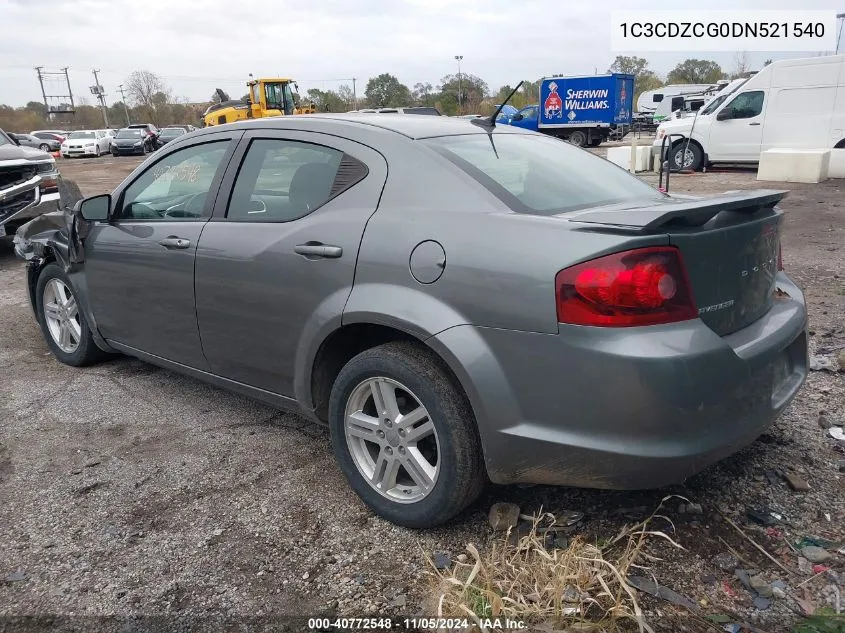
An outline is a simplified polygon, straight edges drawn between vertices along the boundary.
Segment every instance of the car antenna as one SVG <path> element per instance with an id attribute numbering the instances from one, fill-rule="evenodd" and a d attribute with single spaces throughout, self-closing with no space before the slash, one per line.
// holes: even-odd
<path id="1" fill-rule="evenodd" d="M 525 81 L 520 81 L 503 102 L 498 107 L 492 116 L 488 119 L 481 118 L 479 119 L 472 119 L 471 123 L 487 128 L 491 129 L 495 127 L 497 118 L 503 108 L 512 97 L 519 89 L 524 82 Z"/>

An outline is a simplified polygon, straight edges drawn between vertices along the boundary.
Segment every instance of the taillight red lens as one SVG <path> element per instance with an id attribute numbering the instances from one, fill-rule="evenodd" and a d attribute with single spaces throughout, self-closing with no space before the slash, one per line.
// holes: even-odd
<path id="1" fill-rule="evenodd" d="M 698 316 L 687 275 L 679 251 L 673 247 L 647 247 L 613 254 L 579 264 L 561 271 L 556 276 L 557 312 L 560 323 L 608 327 L 622 327 L 652 325 L 693 319 Z"/>

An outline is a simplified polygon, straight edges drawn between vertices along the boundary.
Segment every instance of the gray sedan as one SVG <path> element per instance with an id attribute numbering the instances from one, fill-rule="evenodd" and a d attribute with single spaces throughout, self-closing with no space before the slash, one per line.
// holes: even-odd
<path id="1" fill-rule="evenodd" d="M 19 145 L 29 147 L 41 149 L 42 151 L 49 152 L 59 151 L 61 144 L 57 139 L 43 139 L 30 134 L 19 134 L 11 133 L 10 136 L 14 138 L 18 143 Z"/>
<path id="2" fill-rule="evenodd" d="M 381 114 L 353 114 L 261 119 L 207 128 L 175 139 L 137 168 L 112 194 L 86 198 L 64 216 L 47 216 L 22 228 L 16 238 L 17 253 L 27 259 L 31 302 L 50 349 L 63 364 L 88 365 L 119 351 L 327 423 L 337 460 L 350 485 L 372 510 L 398 524 L 419 528 L 445 522 L 473 502 L 486 483 L 536 483 L 620 489 L 652 488 L 678 482 L 751 442 L 779 417 L 807 375 L 807 319 L 803 295 L 780 267 L 781 192 L 761 191 L 703 199 L 667 196 L 599 157 L 548 136 L 478 120 Z"/>

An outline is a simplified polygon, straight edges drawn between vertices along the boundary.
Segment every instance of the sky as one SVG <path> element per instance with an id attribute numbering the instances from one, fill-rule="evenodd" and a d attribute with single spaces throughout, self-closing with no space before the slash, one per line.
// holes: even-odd
<path id="1" fill-rule="evenodd" d="M 109 104 L 120 99 L 117 88 L 133 70 L 148 70 L 162 77 L 176 96 L 193 101 L 207 101 L 218 86 L 237 99 L 244 93 L 248 75 L 294 77 L 303 95 L 308 88 L 335 89 L 357 77 L 357 94 L 362 95 L 368 78 L 386 71 L 410 87 L 419 82 L 429 82 L 436 88 L 441 77 L 458 72 L 455 56 L 462 54 L 461 71 L 480 76 L 493 92 L 505 84 L 557 74 L 575 75 L 606 71 L 616 54 L 633 53 L 649 59 L 652 69 L 664 75 L 680 61 L 689 57 L 710 58 L 730 72 L 735 64 L 735 53 L 650 53 L 610 50 L 610 13 L 611 9 L 680 9 L 678 2 L 657 0 L 606 0 L 602 2 L 543 0 L 0 0 L 0 104 L 19 106 L 42 99 L 34 66 L 43 66 L 48 72 L 68 67 L 74 96 L 92 104 L 93 69 L 99 69 Z M 796 9 L 794 0 L 707 0 L 707 7 L 716 15 L 719 9 Z M 801 8 L 845 11 L 845 0 L 802 0 Z M 748 53 L 751 69 L 759 68 L 765 59 L 808 56 L 801 53 Z M 47 93 L 63 94 L 60 84 L 48 80 Z"/>

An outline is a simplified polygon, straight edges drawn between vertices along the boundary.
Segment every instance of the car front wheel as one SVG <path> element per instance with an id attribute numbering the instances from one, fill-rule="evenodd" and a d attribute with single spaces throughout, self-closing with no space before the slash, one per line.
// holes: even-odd
<path id="1" fill-rule="evenodd" d="M 353 489 L 372 510 L 393 523 L 413 528 L 432 527 L 446 522 L 472 503 L 479 495 L 486 480 L 474 416 L 465 396 L 450 376 L 439 358 L 422 346 L 406 342 L 392 342 L 364 351 L 348 362 L 339 373 L 332 390 L 329 408 L 329 421 L 332 444 L 341 469 Z"/>
<path id="2" fill-rule="evenodd" d="M 52 352 L 60 362 L 73 366 L 83 366 L 92 364 L 107 357 L 107 353 L 97 347 L 71 285 L 61 267 L 54 263 L 50 263 L 41 271 L 36 288 L 36 309 L 39 323 L 46 341 Z"/>

